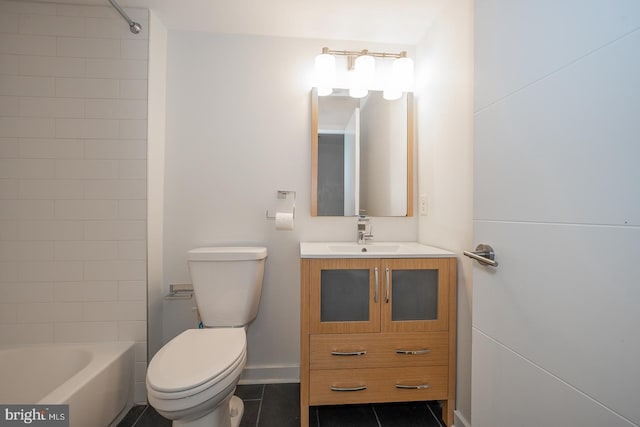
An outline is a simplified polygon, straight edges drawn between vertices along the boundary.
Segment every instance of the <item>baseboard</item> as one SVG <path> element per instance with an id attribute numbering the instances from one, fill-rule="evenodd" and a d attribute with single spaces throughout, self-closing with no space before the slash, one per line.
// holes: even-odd
<path id="1" fill-rule="evenodd" d="M 300 381 L 299 371 L 300 371 L 299 365 L 265 365 L 261 366 L 251 366 L 245 367 L 240 379 L 239 384 L 259 384 L 282 383 L 299 383 Z"/>
<path id="2" fill-rule="evenodd" d="M 452 427 L 471 427 L 471 426 L 470 422 L 459 412 L 460 411 L 454 410 L 454 426 Z"/>

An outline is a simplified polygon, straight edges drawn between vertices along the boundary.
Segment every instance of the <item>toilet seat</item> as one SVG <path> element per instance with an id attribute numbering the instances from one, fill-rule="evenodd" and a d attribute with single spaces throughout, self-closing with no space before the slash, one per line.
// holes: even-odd
<path id="1" fill-rule="evenodd" d="M 147 375 L 147 384 L 149 393 L 160 399 L 179 399 L 196 394 L 220 382 L 246 360 L 246 335 L 243 328 L 220 328 L 218 329 L 190 329 L 177 336 L 159 350 L 149 365 Z"/>

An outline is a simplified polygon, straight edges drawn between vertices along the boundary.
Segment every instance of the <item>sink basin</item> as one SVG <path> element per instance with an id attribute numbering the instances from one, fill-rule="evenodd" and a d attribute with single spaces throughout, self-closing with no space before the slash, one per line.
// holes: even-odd
<path id="1" fill-rule="evenodd" d="M 333 253 L 374 253 L 378 254 L 385 253 L 395 253 L 400 249 L 400 245 L 371 244 L 359 245 L 361 244 L 354 244 L 346 245 L 340 244 L 342 245 L 328 245 L 328 249 Z"/>
<path id="2" fill-rule="evenodd" d="M 417 258 L 432 257 L 450 257 L 455 256 L 455 253 L 438 248 L 414 242 L 373 242 L 365 244 L 358 244 L 354 242 L 302 242 L 300 245 L 301 258 L 379 258 L 383 257 L 392 258 L 400 258 L 413 257 Z"/>

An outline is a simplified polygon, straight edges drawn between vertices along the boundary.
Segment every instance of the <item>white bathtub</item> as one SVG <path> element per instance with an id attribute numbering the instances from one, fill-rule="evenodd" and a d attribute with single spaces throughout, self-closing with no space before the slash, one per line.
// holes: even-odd
<path id="1" fill-rule="evenodd" d="M 109 342 L 111 343 L 53 344 L 0 348 L 0 404 L 69 404 L 69 415 L 70 427 L 104 427 L 116 425 L 133 405 L 133 381 L 134 358 L 133 343 L 123 342 Z"/>

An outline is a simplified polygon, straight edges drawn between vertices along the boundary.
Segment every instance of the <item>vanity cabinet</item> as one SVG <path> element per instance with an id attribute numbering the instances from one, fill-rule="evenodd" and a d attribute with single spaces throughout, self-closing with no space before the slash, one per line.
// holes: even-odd
<path id="1" fill-rule="evenodd" d="M 308 427 L 309 406 L 340 404 L 436 400 L 443 400 L 443 419 L 448 426 L 452 425 L 455 394 L 456 259 L 452 253 L 450 257 L 374 258 L 301 258 L 301 427 Z"/>

